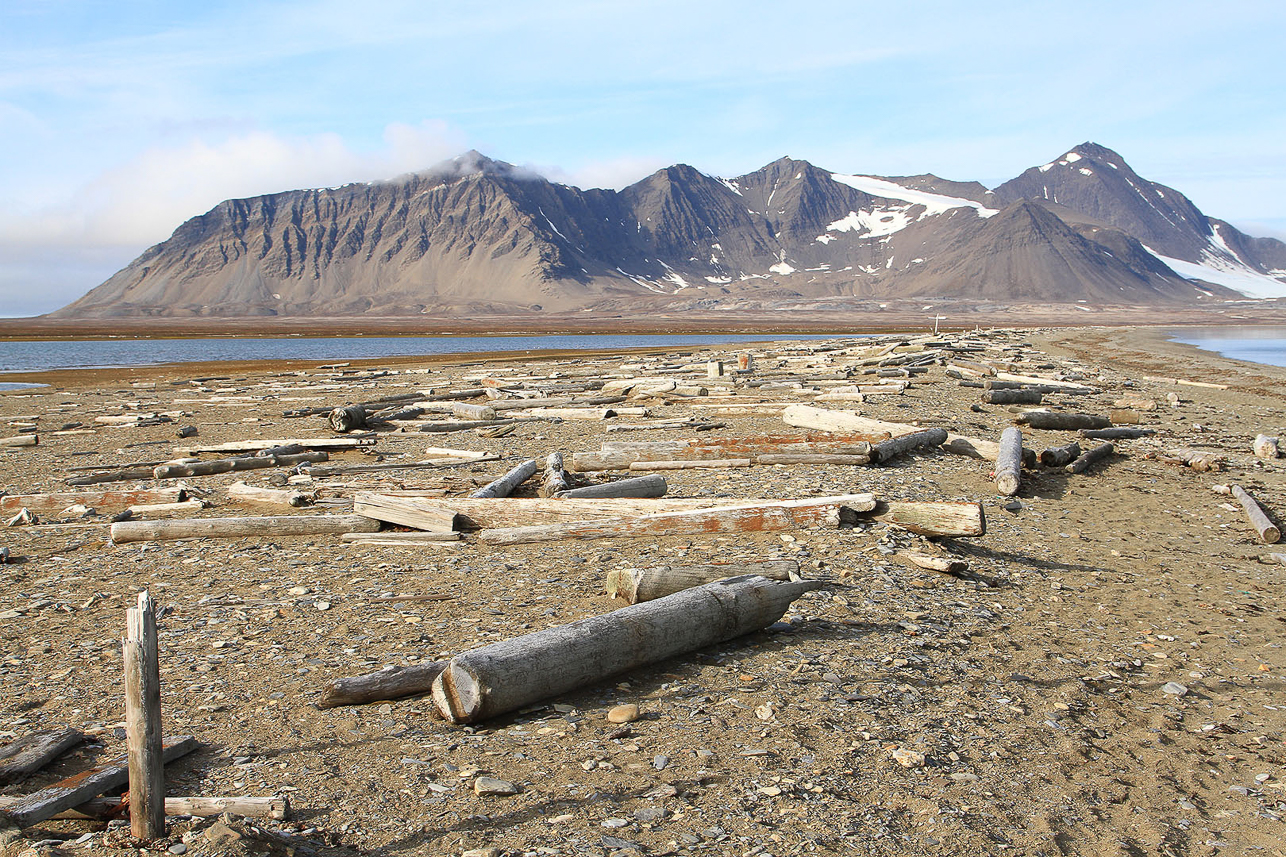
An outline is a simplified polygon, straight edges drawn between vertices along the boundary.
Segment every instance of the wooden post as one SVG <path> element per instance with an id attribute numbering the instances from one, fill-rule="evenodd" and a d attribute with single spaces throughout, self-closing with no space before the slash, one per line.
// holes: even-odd
<path id="1" fill-rule="evenodd" d="M 753 371 L 754 362 L 753 361 L 753 354 L 749 353 L 743 353 L 738 355 L 738 372 L 748 373 Z"/>
<path id="2" fill-rule="evenodd" d="M 1256 457 L 1263 459 L 1276 459 L 1279 455 L 1279 438 L 1274 436 L 1269 436 L 1262 434 L 1258 434 L 1253 441 L 1253 450 Z"/>
<path id="3" fill-rule="evenodd" d="M 1046 449 L 1040 453 L 1040 461 L 1042 465 L 1049 467 L 1064 467 L 1081 455 L 1082 451 L 1078 442 L 1074 441 L 1063 446 Z"/>
<path id="4" fill-rule="evenodd" d="M 1064 467 L 1067 473 L 1081 473 L 1094 463 L 1114 453 L 1114 446 L 1109 442 L 1100 445 L 1082 454 L 1074 461 Z"/>
<path id="5" fill-rule="evenodd" d="M 622 599 L 631 604 L 653 600 L 693 587 L 730 577 L 744 575 L 758 575 L 774 580 L 787 581 L 798 578 L 799 564 L 794 560 L 775 560 L 755 563 L 737 563 L 688 566 L 662 566 L 647 568 L 613 569 L 606 577 L 605 588 L 609 597 Z"/>
<path id="6" fill-rule="evenodd" d="M 126 635 L 123 641 L 123 650 L 131 828 L 134 837 L 146 841 L 158 839 L 165 834 L 164 793 L 158 638 L 154 603 L 146 590 L 138 595 L 137 607 L 128 609 Z"/>
<path id="7" fill-rule="evenodd" d="M 1275 526 L 1255 499 L 1240 486 L 1235 484 L 1230 486 L 1231 493 L 1241 504 L 1251 524 L 1255 528 L 1263 542 L 1267 544 L 1274 544 L 1280 541 L 1280 529 Z"/>
<path id="8" fill-rule="evenodd" d="M 1001 437 L 994 473 L 994 479 L 998 493 L 1007 496 L 1015 495 L 1019 489 L 1021 481 L 1022 437 L 1021 430 L 1015 427 L 1009 427 L 1004 430 Z"/>
<path id="9" fill-rule="evenodd" d="M 506 497 L 524 481 L 534 475 L 539 468 L 539 463 L 535 458 L 525 461 L 502 476 L 469 495 L 473 499 Z"/>
<path id="10" fill-rule="evenodd" d="M 455 723 L 470 723 L 492 717 L 631 669 L 734 638 L 766 627 L 779 619 L 792 602 L 806 592 L 822 587 L 822 581 L 777 582 L 756 575 L 730 578 L 657 599 L 486 646 L 452 658 L 433 686 L 433 698 L 442 716 Z"/>

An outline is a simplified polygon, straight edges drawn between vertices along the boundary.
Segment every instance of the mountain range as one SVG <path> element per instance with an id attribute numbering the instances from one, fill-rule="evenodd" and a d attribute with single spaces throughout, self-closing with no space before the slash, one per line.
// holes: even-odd
<path id="1" fill-rule="evenodd" d="M 787 156 L 736 179 L 714 177 L 684 164 L 667 167 L 619 191 L 570 187 L 474 152 L 397 179 L 228 200 L 186 223 L 105 282 L 51 318 L 284 316 L 289 317 L 391 316 L 599 311 L 705 311 L 802 306 L 838 298 L 975 300 L 996 303 L 1087 303 L 1097 305 L 1173 305 L 1286 295 L 1286 243 L 1246 235 L 1224 221 L 1205 216 L 1183 193 L 1142 178 L 1115 151 L 1086 142 L 993 188 L 929 175 L 882 177 L 835 173 Z"/>

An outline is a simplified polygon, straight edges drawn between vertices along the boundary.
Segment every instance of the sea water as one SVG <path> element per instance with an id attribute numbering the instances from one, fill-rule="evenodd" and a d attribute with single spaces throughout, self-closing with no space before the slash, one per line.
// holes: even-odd
<path id="1" fill-rule="evenodd" d="M 1170 336 L 1175 341 L 1192 345 L 1205 350 L 1214 352 L 1229 358 L 1276 366 L 1286 366 L 1286 327 L 1275 326 L 1251 327 L 1229 327 L 1187 328 L 1171 331 Z"/>

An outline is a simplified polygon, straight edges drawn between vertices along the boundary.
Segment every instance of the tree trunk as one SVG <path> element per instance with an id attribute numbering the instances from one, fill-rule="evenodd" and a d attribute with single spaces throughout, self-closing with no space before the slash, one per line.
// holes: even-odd
<path id="1" fill-rule="evenodd" d="M 859 518 L 892 524 L 925 536 L 975 537 L 985 535 L 986 527 L 984 511 L 980 503 L 950 502 L 879 501 L 871 511 L 859 514 Z"/>
<path id="2" fill-rule="evenodd" d="M 158 479 L 184 478 L 275 467 L 288 467 L 303 463 L 316 463 L 328 460 L 328 453 L 320 450 L 290 455 L 252 456 L 220 459 L 189 464 L 164 464 L 156 467 L 152 473 L 152 477 Z"/>
<path id="3" fill-rule="evenodd" d="M 935 447 L 940 446 L 947 440 L 947 432 L 941 428 L 932 428 L 892 438 L 873 445 L 870 451 L 870 461 L 876 464 L 885 463 L 912 450 L 924 447 Z"/>
<path id="4" fill-rule="evenodd" d="M 1018 492 L 1021 483 L 1022 433 L 1017 427 L 1008 427 L 1002 433 L 994 473 L 994 480 L 998 493 L 1005 496 L 1012 496 Z"/>
<path id="5" fill-rule="evenodd" d="M 128 610 L 126 636 L 123 642 L 123 652 L 131 833 L 137 839 L 151 841 L 165 835 L 164 780 L 162 749 L 159 650 L 154 603 L 146 590 L 138 595 L 137 607 Z"/>
<path id="6" fill-rule="evenodd" d="M 1084 453 L 1065 467 L 1067 473 L 1080 473 L 1096 462 L 1114 453 L 1114 446 L 1109 442 L 1100 445 Z"/>
<path id="7" fill-rule="evenodd" d="M 1040 457 L 1041 464 L 1048 467 L 1063 467 L 1079 457 L 1082 453 L 1079 443 L 1074 441 L 1066 445 L 1047 449 L 1041 452 Z"/>
<path id="8" fill-rule="evenodd" d="M 1280 541 L 1280 530 L 1273 523 L 1255 499 L 1239 485 L 1230 485 L 1230 492 L 1241 504 L 1251 524 L 1256 530 L 1261 540 L 1267 544 L 1274 544 Z"/>
<path id="9" fill-rule="evenodd" d="M 0 446 L 7 447 L 34 447 L 39 445 L 38 435 L 33 434 L 22 435 L 0 438 Z"/>
<path id="10" fill-rule="evenodd" d="M 779 582 L 753 576 L 730 578 L 683 591 L 673 595 L 497 643 L 453 657 L 433 685 L 433 698 L 442 716 L 455 723 L 471 723 L 511 711 L 629 670 L 759 630 L 778 620 L 797 597 L 822 585 L 820 581 Z"/>
<path id="11" fill-rule="evenodd" d="M 373 673 L 336 679 L 325 687 L 318 707 L 324 709 L 340 706 L 364 704 L 376 701 L 389 700 L 430 692 L 434 681 L 445 667 L 446 662 L 431 662 L 407 666 L 395 666 Z"/>
<path id="12" fill-rule="evenodd" d="M 1050 430 L 1104 429 L 1111 425 L 1110 421 L 1105 417 L 1095 415 L 1042 411 L 1032 411 L 1019 416 L 1017 423 L 1025 424 L 1034 429 Z"/>
<path id="13" fill-rule="evenodd" d="M 555 496 L 561 499 L 626 498 L 657 498 L 665 496 L 668 490 L 668 485 L 664 477 L 659 474 L 650 474 L 645 476 L 629 478 L 562 491 Z"/>
<path id="14" fill-rule="evenodd" d="M 110 537 L 114 543 L 197 538 L 233 538 L 263 536 L 294 536 L 336 534 L 348 532 L 373 532 L 379 530 L 380 522 L 371 518 L 355 514 L 351 515 L 299 515 L 271 517 L 211 518 L 198 519 L 133 522 L 129 521 L 112 524 Z"/>
<path id="15" fill-rule="evenodd" d="M 474 499 L 507 497 L 522 483 L 535 474 L 540 465 L 536 459 L 531 459 L 523 462 L 502 476 L 474 492 L 469 496 Z"/>
<path id="16" fill-rule="evenodd" d="M 687 566 L 661 566 L 644 569 L 616 569 L 609 572 L 606 579 L 606 592 L 610 597 L 622 599 L 631 604 L 653 600 L 690 588 L 733 576 L 756 575 L 779 581 L 787 581 L 798 578 L 799 564 L 793 560 L 777 560 L 754 563 L 736 563 Z"/>

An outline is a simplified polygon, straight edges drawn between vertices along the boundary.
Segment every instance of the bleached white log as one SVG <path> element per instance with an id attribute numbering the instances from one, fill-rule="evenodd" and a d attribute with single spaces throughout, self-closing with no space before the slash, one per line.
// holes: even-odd
<path id="1" fill-rule="evenodd" d="M 470 497 L 477 499 L 506 497 L 515 490 L 518 486 L 536 473 L 540 465 L 536 459 L 531 459 L 521 463 L 502 476 L 472 493 Z"/>
<path id="2" fill-rule="evenodd" d="M 998 494 L 1010 497 L 1018 492 L 1021 482 L 1022 448 L 1022 431 L 1015 427 L 1008 427 L 1002 433 L 994 473 L 994 479 Z"/>
<path id="3" fill-rule="evenodd" d="M 1242 506 L 1251 524 L 1257 532 L 1261 540 L 1267 544 L 1276 544 L 1280 539 L 1280 530 L 1269 518 L 1257 501 L 1243 488 L 1239 485 L 1234 484 L 1229 486 L 1232 495 Z"/>
<path id="4" fill-rule="evenodd" d="M 111 524 L 111 540 L 116 543 L 197 538 L 232 538 L 262 536 L 293 536 L 331 534 L 362 531 L 373 532 L 380 528 L 379 521 L 363 516 L 355 515 L 298 515 L 271 517 L 213 518 L 197 519 L 149 521 L 128 521 Z"/>
<path id="5" fill-rule="evenodd" d="M 669 486 L 664 477 L 658 474 L 622 479 L 559 492 L 556 496 L 562 499 L 625 498 L 656 498 L 665 496 Z"/>
<path id="6" fill-rule="evenodd" d="M 299 508 L 308 505 L 312 502 L 305 493 L 297 490 L 289 490 L 273 489 L 248 485 L 242 482 L 236 482 L 229 486 L 226 493 L 229 500 L 235 502 Z"/>
<path id="7" fill-rule="evenodd" d="M 725 459 L 661 461 L 640 461 L 632 462 L 629 466 L 629 471 L 681 470 L 692 469 L 722 469 L 748 467 L 752 465 L 752 460 L 748 458 Z"/>
<path id="8" fill-rule="evenodd" d="M 181 502 L 152 504 L 140 504 L 128 506 L 127 510 L 132 518 L 159 518 L 179 516 L 190 514 L 206 508 L 207 504 L 200 498 Z"/>
<path id="9" fill-rule="evenodd" d="M 758 575 L 774 580 L 787 581 L 798 578 L 799 563 L 788 559 L 759 562 L 715 564 L 684 566 L 660 566 L 645 568 L 613 569 L 606 577 L 605 588 L 609 597 L 621 599 L 631 604 L 653 600 L 690 588 L 726 578 L 743 575 Z"/>

